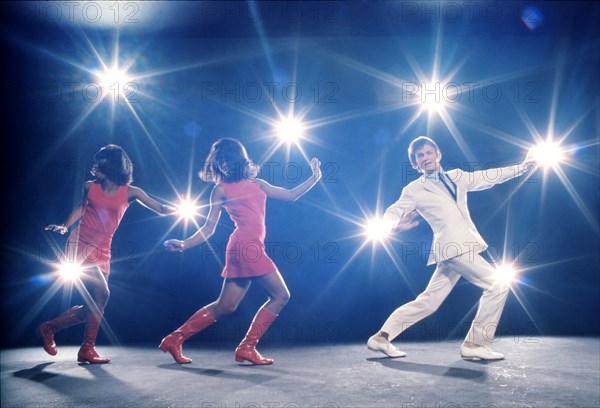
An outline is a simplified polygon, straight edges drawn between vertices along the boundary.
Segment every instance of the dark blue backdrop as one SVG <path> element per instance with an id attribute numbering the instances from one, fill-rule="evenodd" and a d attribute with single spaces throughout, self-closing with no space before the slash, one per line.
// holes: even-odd
<path id="1" fill-rule="evenodd" d="M 381 246 L 360 248 L 364 240 L 358 222 L 396 201 L 402 187 L 417 176 L 407 163 L 406 150 L 411 139 L 426 133 L 442 147 L 444 167 L 481 168 L 512 164 L 525 158 L 526 147 L 551 133 L 571 150 L 561 170 L 537 174 L 519 189 L 515 181 L 470 196 L 471 215 L 496 254 L 503 251 L 525 270 L 508 301 L 499 332 L 520 341 L 547 334 L 598 335 L 599 283 L 598 173 L 599 109 L 598 100 L 599 6 L 589 2 L 355 2 L 220 2 L 78 3 L 70 9 L 60 2 L 2 3 L 3 172 L 4 210 L 2 305 L 4 326 L 3 347 L 36 344 L 34 326 L 58 313 L 68 302 L 62 291 L 44 298 L 52 282 L 39 278 L 53 268 L 53 248 L 62 246 L 67 238 L 43 232 L 44 224 L 63 222 L 78 199 L 95 151 L 110 142 L 123 146 L 135 164 L 135 184 L 157 198 L 173 201 L 188 189 L 205 204 L 211 188 L 195 176 L 212 143 L 220 137 L 239 137 L 255 161 L 264 161 L 262 176 L 276 185 L 291 187 L 310 174 L 300 148 L 283 146 L 266 159 L 265 155 L 275 142 L 272 121 L 293 111 L 308 123 L 302 149 L 323 162 L 324 181 L 296 203 L 269 202 L 267 208 L 267 244 L 293 295 L 271 334 L 278 342 L 325 342 L 364 339 L 378 328 L 395 307 L 410 300 L 424 288 L 433 270 L 413 248 L 430 245 L 431 230 L 424 225 L 395 238 L 393 258 Z M 112 294 L 106 313 L 113 341 L 154 343 L 219 294 L 224 246 L 233 226 L 225 213 L 212 241 L 216 257 L 207 244 L 180 255 L 161 250 L 164 237 L 184 237 L 184 226 L 167 217 L 159 218 L 135 203 L 127 212 L 113 242 Z M 453 339 L 465 332 L 480 290 L 461 282 L 435 316 L 414 327 L 404 338 Z M 237 341 L 265 296 L 255 287 L 237 312 L 197 339 Z M 111 92 L 97 104 L 98 79 L 91 73 L 116 57 L 121 65 L 128 63 L 131 87 L 124 90 L 132 104 Z M 446 113 L 418 114 L 422 104 L 411 104 L 415 85 L 437 78 Z M 64 334 L 62 340 L 79 341 L 77 330 Z"/>

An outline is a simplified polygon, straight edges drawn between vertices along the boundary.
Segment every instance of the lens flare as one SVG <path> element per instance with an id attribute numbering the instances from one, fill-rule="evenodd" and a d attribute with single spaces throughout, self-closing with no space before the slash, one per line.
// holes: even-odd
<path id="1" fill-rule="evenodd" d="M 198 214 L 198 207 L 195 200 L 188 198 L 184 198 L 186 199 L 181 199 L 177 207 L 177 212 L 180 218 L 184 220 L 193 220 Z"/>
<path id="2" fill-rule="evenodd" d="M 97 74 L 99 79 L 100 85 L 102 87 L 105 89 L 109 89 L 116 86 L 119 89 L 123 88 L 123 87 L 129 80 L 129 79 L 125 71 L 116 67 L 108 69 L 101 73 Z"/>
<path id="3" fill-rule="evenodd" d="M 540 165 L 545 166 L 555 166 L 559 164 L 564 160 L 565 156 L 564 152 L 561 148 L 559 144 L 554 143 L 550 142 L 545 142 L 533 147 L 532 152 L 533 156 Z"/>
<path id="4" fill-rule="evenodd" d="M 300 121 L 292 118 L 287 118 L 289 119 L 284 119 L 278 122 L 276 126 L 277 136 L 283 141 L 289 144 L 297 144 L 302 137 L 304 131 L 304 127 Z"/>
<path id="5" fill-rule="evenodd" d="M 367 238 L 367 240 L 373 242 L 377 243 L 381 243 L 385 241 L 389 237 L 390 233 L 390 229 L 387 223 L 381 218 L 371 218 L 364 226 L 364 234 Z"/>
<path id="6" fill-rule="evenodd" d="M 82 269 L 80 264 L 72 262 L 62 261 L 59 266 L 58 269 L 59 274 L 63 280 L 73 282 L 77 280 L 82 273 Z"/>
<path id="7" fill-rule="evenodd" d="M 517 273 L 517 271 L 512 265 L 508 264 L 500 264 L 502 265 L 496 267 L 496 269 L 497 279 L 502 281 L 503 282 L 508 284 L 509 283 L 516 279 Z"/>
<path id="8" fill-rule="evenodd" d="M 431 112 L 441 112 L 445 105 L 445 101 L 444 97 L 442 93 L 441 86 L 439 82 L 432 82 L 430 83 L 422 83 L 420 93 L 420 101 L 424 108 Z"/>

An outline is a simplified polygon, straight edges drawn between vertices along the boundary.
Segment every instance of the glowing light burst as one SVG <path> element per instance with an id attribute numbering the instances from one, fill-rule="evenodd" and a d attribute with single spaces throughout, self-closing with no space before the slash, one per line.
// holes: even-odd
<path id="1" fill-rule="evenodd" d="M 189 199 L 182 200 L 177 207 L 177 212 L 181 218 L 188 220 L 194 218 L 197 214 L 198 206 L 196 206 L 196 203 L 188 198 Z"/>
<path id="2" fill-rule="evenodd" d="M 517 275 L 517 271 L 512 264 L 507 264 L 503 263 L 496 268 L 497 279 L 507 284 L 509 284 L 516 279 Z"/>
<path id="3" fill-rule="evenodd" d="M 140 115 L 141 106 L 133 103 L 140 97 L 152 97 L 140 91 L 139 81 L 142 77 L 146 82 L 152 75 L 140 73 L 132 74 L 132 68 L 137 61 L 142 49 L 123 51 L 119 45 L 119 35 L 118 30 L 114 35 L 114 44 L 110 47 L 99 47 L 82 31 L 81 40 L 95 58 L 95 66 L 91 67 L 71 58 L 63 58 L 66 63 L 79 70 L 89 78 L 88 83 L 81 90 L 86 101 L 91 102 L 85 104 L 78 116 L 74 118 L 62 137 L 46 155 L 49 159 L 86 121 L 93 117 L 94 112 L 101 106 L 108 102 L 111 106 L 108 124 L 111 134 L 115 125 L 115 112 L 118 106 L 122 106 L 129 111 L 154 146 L 154 141 Z M 98 48 L 103 49 L 112 49 L 110 56 L 101 54 Z M 168 163 L 164 160 L 163 167 L 168 168 Z M 162 159 L 161 152 L 157 150 Z"/>
<path id="4" fill-rule="evenodd" d="M 549 174 L 547 170 L 551 169 L 553 174 L 558 178 L 591 227 L 596 233 L 600 233 L 600 226 L 596 215 L 589 207 L 589 203 L 585 201 L 573 184 L 569 175 L 564 171 L 569 167 L 597 178 L 597 170 L 586 165 L 584 160 L 573 160 L 571 155 L 574 151 L 581 155 L 583 150 L 593 147 L 597 147 L 599 143 L 597 139 L 567 145 L 566 142 L 589 112 L 585 113 L 574 121 L 565 132 L 557 132 L 555 128 L 555 111 L 558 97 L 555 97 L 550 108 L 550 117 L 546 132 L 540 132 L 524 112 L 517 110 L 523 122 L 529 131 L 531 137 L 536 143 L 529 151 L 544 170 L 542 182 L 543 189 L 541 194 L 544 194 Z M 558 94 L 558 87 L 556 83 L 554 92 Z"/>
<path id="5" fill-rule="evenodd" d="M 558 143 L 544 142 L 537 145 L 532 148 L 532 154 L 535 159 L 540 165 L 544 166 L 555 167 L 565 160 L 565 152 Z"/>
<path id="6" fill-rule="evenodd" d="M 191 221 L 195 220 L 195 217 L 199 215 L 198 211 L 200 207 L 197 204 L 197 200 L 195 199 L 187 198 L 180 199 L 179 203 L 177 206 L 177 212 L 180 220 Z"/>
<path id="7" fill-rule="evenodd" d="M 370 218 L 363 227 L 365 235 L 368 241 L 375 243 L 384 243 L 390 236 L 390 229 L 387 223 L 381 218 Z"/>
<path id="8" fill-rule="evenodd" d="M 120 57 L 121 51 L 119 45 L 118 33 L 115 38 L 115 43 L 113 47 L 113 54 L 110 62 L 106 61 L 100 54 L 92 43 L 87 37 L 85 38 L 90 48 L 96 57 L 101 68 L 98 70 L 88 70 L 91 74 L 95 76 L 101 89 L 101 98 L 97 101 L 98 103 L 107 98 L 111 99 L 114 108 L 116 103 L 123 101 L 129 101 L 129 94 L 134 93 L 140 88 L 133 82 L 135 79 L 129 71 L 137 59 L 133 56 L 128 57 L 125 62 L 120 62 Z"/>
<path id="9" fill-rule="evenodd" d="M 434 81 L 427 83 L 422 83 L 418 94 L 423 108 L 427 110 L 431 113 L 441 113 L 445 110 L 446 106 L 446 96 L 442 92 L 444 88 L 439 81 Z"/>
<path id="10" fill-rule="evenodd" d="M 311 139 L 307 134 L 307 130 L 315 126 L 306 123 L 303 119 L 307 112 L 295 114 L 291 109 L 285 116 L 280 110 L 276 108 L 277 114 L 277 119 L 268 118 L 261 116 L 255 116 L 259 119 L 269 124 L 272 129 L 272 133 L 267 134 L 269 138 L 275 138 L 275 142 L 271 146 L 261 157 L 259 162 L 263 163 L 269 160 L 279 148 L 285 145 L 287 147 L 286 156 L 286 160 L 290 160 L 289 159 L 293 145 L 306 161 L 306 163 L 310 163 L 310 158 L 302 146 L 304 141 L 315 143 L 316 141 Z"/>
<path id="11" fill-rule="evenodd" d="M 304 127 L 301 121 L 294 118 L 286 118 L 279 121 L 276 125 L 276 131 L 279 138 L 285 143 L 298 145 L 303 136 L 304 131 Z"/>
<path id="12" fill-rule="evenodd" d="M 116 66 L 112 66 L 114 67 L 107 69 L 102 72 L 96 74 L 99 80 L 102 87 L 106 89 L 116 86 L 120 89 L 127 83 L 130 79 L 125 69 L 120 68 Z"/>
<path id="13" fill-rule="evenodd" d="M 74 282 L 78 280 L 83 271 L 81 265 L 77 263 L 73 262 L 63 261 L 59 265 L 57 270 L 61 278 L 65 281 Z"/>

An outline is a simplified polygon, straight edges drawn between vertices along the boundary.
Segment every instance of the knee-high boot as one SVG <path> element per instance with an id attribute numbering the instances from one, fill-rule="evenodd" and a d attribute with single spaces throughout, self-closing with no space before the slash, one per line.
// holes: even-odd
<path id="1" fill-rule="evenodd" d="M 169 352 L 178 364 L 192 363 L 192 359 L 185 357 L 182 353 L 182 346 L 183 342 L 195 334 L 201 331 L 216 322 L 212 315 L 209 314 L 206 308 L 202 308 L 193 315 L 179 328 L 161 340 L 159 347 L 163 352 Z"/>
<path id="2" fill-rule="evenodd" d="M 273 364 L 273 359 L 265 358 L 256 350 L 256 345 L 278 315 L 270 311 L 264 307 L 261 307 L 255 316 L 245 337 L 236 349 L 235 356 L 236 361 L 241 362 L 246 360 L 256 365 L 262 365 Z"/>
<path id="3" fill-rule="evenodd" d="M 55 333 L 61 330 L 71 326 L 83 323 L 85 319 L 83 316 L 83 306 L 73 306 L 54 319 L 45 322 L 39 325 L 37 330 L 43 341 L 43 349 L 49 354 L 53 356 L 57 354 L 57 347 L 54 338 Z"/>
<path id="4" fill-rule="evenodd" d="M 92 364 L 102 364 L 110 362 L 110 358 L 101 357 L 97 352 L 95 348 L 95 343 L 100 326 L 104 314 L 100 311 L 88 311 L 88 314 L 84 331 L 84 339 L 78 354 L 77 360 L 82 363 L 86 362 Z"/>

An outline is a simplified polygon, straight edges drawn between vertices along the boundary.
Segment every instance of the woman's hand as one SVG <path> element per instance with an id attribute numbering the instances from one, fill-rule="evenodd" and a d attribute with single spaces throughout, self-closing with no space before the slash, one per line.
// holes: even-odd
<path id="1" fill-rule="evenodd" d="M 313 157 L 310 162 L 310 166 L 313 173 L 313 175 L 316 181 L 320 180 L 320 179 L 322 175 L 320 167 L 321 163 L 318 158 L 314 157 Z"/>
<path id="2" fill-rule="evenodd" d="M 54 232 L 61 233 L 59 234 L 64 235 L 67 231 L 68 233 L 68 227 L 62 224 L 61 225 L 51 224 L 44 228 L 44 230 Z"/>
<path id="3" fill-rule="evenodd" d="M 161 213 L 165 215 L 172 215 L 177 213 L 178 211 L 178 209 L 176 207 L 169 204 L 161 204 Z"/>
<path id="4" fill-rule="evenodd" d="M 184 248 L 184 241 L 175 239 L 170 239 L 165 241 L 164 242 L 164 246 L 167 251 L 172 252 L 177 252 L 175 251 L 183 252 Z"/>

